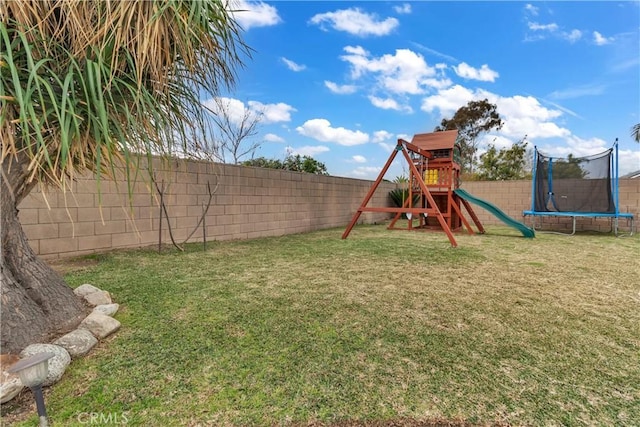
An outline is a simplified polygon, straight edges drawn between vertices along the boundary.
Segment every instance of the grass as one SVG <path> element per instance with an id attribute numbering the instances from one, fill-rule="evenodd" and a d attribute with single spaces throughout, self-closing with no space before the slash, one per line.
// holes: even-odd
<path id="1" fill-rule="evenodd" d="M 306 234 L 244 241 L 212 243 L 206 253 L 196 244 L 183 253 L 169 251 L 159 254 L 151 250 L 120 252 L 95 257 L 95 266 L 85 262 L 65 275 L 72 287 L 88 282 L 110 292 L 122 308 L 116 316 L 122 323 L 122 330 L 99 345 L 88 357 L 73 362 L 61 381 L 46 392 L 47 408 L 54 425 L 84 425 L 88 412 L 112 419 L 125 416 L 129 425 L 296 425 L 395 420 L 450 421 L 473 424 L 534 425 L 640 425 L 640 239 L 584 234 L 571 237 L 543 234 L 528 240 L 505 228 L 490 227 L 488 235 L 457 235 L 459 247 L 453 250 L 442 233 L 388 231 L 382 226 L 359 226 L 346 241 L 339 238 L 343 230 L 334 229 Z M 33 425 L 36 417 L 30 416 L 23 425 Z"/>

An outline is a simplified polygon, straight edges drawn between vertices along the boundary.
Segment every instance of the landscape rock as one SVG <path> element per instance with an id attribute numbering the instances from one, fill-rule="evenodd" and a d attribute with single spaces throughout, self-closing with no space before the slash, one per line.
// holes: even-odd
<path id="1" fill-rule="evenodd" d="M 103 314 L 93 312 L 80 323 L 79 328 L 86 329 L 90 331 L 96 338 L 102 339 L 111 334 L 119 329 L 121 325 L 120 322 L 113 318 Z"/>
<path id="2" fill-rule="evenodd" d="M 112 316 L 117 312 L 119 308 L 119 304 L 115 303 L 111 303 L 113 304 L 107 304 L 97 305 L 93 310 L 94 314 L 95 313 L 103 314 L 108 316 Z"/>
<path id="3" fill-rule="evenodd" d="M 63 347 L 68 352 L 72 359 L 83 356 L 89 352 L 98 342 L 98 341 L 90 331 L 85 329 L 76 329 L 53 342 L 53 344 Z"/>
<path id="4" fill-rule="evenodd" d="M 74 293 L 79 296 L 84 297 L 87 295 L 97 292 L 98 292 L 102 291 L 100 289 L 90 284 L 84 284 L 74 289 Z"/>
<path id="5" fill-rule="evenodd" d="M 84 296 L 85 301 L 92 306 L 111 304 L 112 302 L 110 294 L 106 291 L 98 291 L 96 292 L 90 293 Z"/>
<path id="6" fill-rule="evenodd" d="M 66 349 L 60 346 L 52 344 L 31 344 L 24 349 L 20 354 L 20 358 L 26 358 L 41 353 L 49 352 L 54 353 L 54 357 L 48 360 L 49 370 L 48 375 L 43 384 L 45 386 L 49 386 L 59 381 L 71 361 L 71 357 Z"/>
<path id="7" fill-rule="evenodd" d="M 2 354 L 0 357 L 0 403 L 5 403 L 11 400 L 20 393 L 24 387 L 17 374 L 10 374 L 5 371 L 21 359 L 17 355 L 7 354 Z"/>

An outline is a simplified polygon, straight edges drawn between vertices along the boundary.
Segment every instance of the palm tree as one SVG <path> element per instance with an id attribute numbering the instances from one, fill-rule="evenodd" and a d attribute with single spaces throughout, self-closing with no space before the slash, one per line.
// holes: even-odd
<path id="1" fill-rule="evenodd" d="M 219 94 L 221 88 L 233 85 L 244 55 L 251 53 L 241 38 L 241 30 L 223 0 L 106 1 L 28 0 L 0 2 L 0 130 L 2 163 L 0 179 L 1 236 L 2 244 L 0 279 L 2 326 L 0 346 L 4 352 L 17 351 L 32 342 L 75 327 L 85 313 L 85 308 L 62 279 L 45 263 L 38 259 L 30 248 L 17 216 L 17 205 L 39 184 L 68 190 L 74 177 L 88 169 L 99 176 L 115 174 L 117 164 L 127 176 L 140 166 L 139 159 L 150 158 L 152 153 L 171 152 L 198 128 L 204 129 L 207 123 L 200 102 L 201 94 Z"/>
<path id="2" fill-rule="evenodd" d="M 639 123 L 635 125 L 634 125 L 631 130 L 631 135 L 634 139 L 635 141 L 640 143 L 640 123 Z"/>

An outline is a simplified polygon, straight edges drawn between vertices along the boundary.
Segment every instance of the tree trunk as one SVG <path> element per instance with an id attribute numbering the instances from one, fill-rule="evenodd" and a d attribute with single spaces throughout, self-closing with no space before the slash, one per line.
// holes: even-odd
<path id="1" fill-rule="evenodd" d="M 0 348 L 1 353 L 16 353 L 31 343 L 48 341 L 54 335 L 70 331 L 77 326 L 87 313 L 87 308 L 58 274 L 36 256 L 29 244 L 18 218 L 18 205 L 34 187 L 35 183 L 29 183 L 27 170 L 28 160 L 26 156 L 10 157 L 3 159 L 0 180 L 0 231 L 2 244 L 0 250 L 0 319 L 1 323 Z"/>

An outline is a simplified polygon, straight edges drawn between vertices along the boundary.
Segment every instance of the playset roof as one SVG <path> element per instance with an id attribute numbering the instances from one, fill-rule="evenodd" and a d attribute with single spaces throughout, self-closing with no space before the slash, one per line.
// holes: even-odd
<path id="1" fill-rule="evenodd" d="M 458 134 L 458 130 L 450 130 L 448 131 L 444 131 L 418 134 L 414 135 L 411 143 L 424 150 L 430 150 L 453 149 L 457 139 Z"/>

